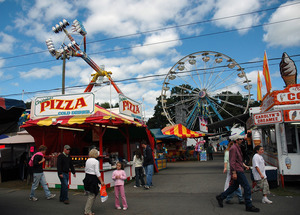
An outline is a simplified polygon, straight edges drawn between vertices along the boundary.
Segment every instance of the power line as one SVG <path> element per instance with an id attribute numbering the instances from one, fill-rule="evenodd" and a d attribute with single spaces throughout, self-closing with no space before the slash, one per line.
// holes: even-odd
<path id="1" fill-rule="evenodd" d="M 267 9 L 260 10 L 244 13 L 234 15 L 223 17 L 212 19 L 201 21 L 190 23 L 177 25 L 168 27 L 160 28 L 152 30 L 145 31 L 137 33 L 135 33 L 124 35 L 113 37 L 92 41 L 86 43 L 89 44 L 96 43 L 105 41 L 119 39 L 129 37 L 146 34 L 155 32 L 160 31 L 171 29 L 184 27 L 201 24 L 211 22 L 237 17 L 241 16 L 250 15 L 255 13 L 259 13 L 274 10 L 281 8 L 292 6 L 298 4 L 300 4 L 300 2 L 295 2 L 290 4 L 284 5 L 282 5 L 279 7 L 265 8 Z M 41 51 L 24 54 L 1 58 L 0 59 L 1 60 L 16 58 L 28 56 L 48 52 L 48 50 L 43 50 L 45 51 Z M 102 53 L 108 52 L 112 52 L 110 51 L 105 51 Z M 121 49 L 121 50 L 128 49 L 130 48 L 123 48 L 125 49 Z M 34 63 L 32 64 L 36 64 L 38 63 Z"/>
<path id="2" fill-rule="evenodd" d="M 162 44 L 166 43 L 192 39 L 209 36 L 227 33 L 254 28 L 282 23 L 296 20 L 300 19 L 300 17 L 296 17 L 298 18 L 295 18 L 279 21 L 271 23 L 262 24 L 253 26 L 240 28 L 238 29 L 234 29 L 223 31 L 218 32 L 210 33 L 194 36 L 177 39 L 172 40 L 162 41 L 154 43 L 150 43 L 142 45 L 138 45 L 134 46 L 108 50 L 90 54 L 90 55 L 101 54 L 106 53 L 119 51 L 131 49 L 135 48 L 139 48 L 149 46 Z M 21 64 L 13 66 L 2 67 L 1 69 L 4 69 L 13 68 L 31 65 L 44 63 L 57 61 L 55 60 L 48 60 L 46 61 L 35 62 L 31 63 Z"/>
<path id="3" fill-rule="evenodd" d="M 153 78 L 158 78 L 163 77 L 162 79 L 168 74 L 158 74 L 156 75 L 150 75 L 142 77 L 131 78 L 119 80 L 114 80 L 115 83 L 122 83 L 126 82 L 127 83 L 131 83 L 139 80 L 143 80 L 143 82 L 148 81 L 153 81 Z M 27 96 L 28 94 L 45 93 L 50 92 L 61 91 L 61 88 L 52 88 L 54 89 L 41 90 L 29 92 L 26 92 Z M 259 61 L 255 61 L 239 63 L 239 65 L 247 65 L 247 64 L 251 65 L 261 63 L 263 63 L 263 59 Z M 76 85 L 78 86 L 74 86 L 66 87 L 66 89 L 70 89 L 69 90 L 77 88 L 84 88 L 88 85 Z M 0 97 L 6 97 L 19 96 L 23 94 L 21 93 L 14 93 L 16 94 L 0 95 Z M 196 71 L 207 70 L 207 67 L 206 69 L 202 69 L 188 70 L 180 72 L 181 74 L 186 73 L 188 73 Z M 97 84 L 94 86 L 98 86 L 109 85 L 109 81 L 107 81 L 100 84 L 101 85 Z M 217 69 L 227 67 L 227 66 L 223 65 L 225 66 L 212 67 L 208 69 Z M 271 58 L 267 60 L 270 61 L 279 60 L 282 58 Z M 246 67 L 243 69 L 255 68 L 258 66 L 248 66 L 250 67 Z M 278 63 L 269 63 L 269 66 L 276 65 L 278 65 Z M 296 54 L 298 55 L 292 55 L 289 57 L 299 57 L 300 55 L 300 54 Z M 215 71 L 211 73 L 217 73 L 220 71 Z M 146 80 L 144 79 L 148 79 L 151 78 L 151 80 Z M 298 61 L 294 61 L 296 62 L 300 61 L 299 59 Z"/>

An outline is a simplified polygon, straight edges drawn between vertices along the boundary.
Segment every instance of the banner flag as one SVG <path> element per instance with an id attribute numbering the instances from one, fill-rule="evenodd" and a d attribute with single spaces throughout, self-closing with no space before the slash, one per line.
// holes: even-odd
<path id="1" fill-rule="evenodd" d="M 266 51 L 264 53 L 263 68 L 263 74 L 265 78 L 265 81 L 268 94 L 270 92 L 272 87 L 271 82 L 269 70 L 267 58 Z"/>
<path id="2" fill-rule="evenodd" d="M 262 99 L 262 91 L 261 93 L 262 83 L 260 77 L 259 71 L 258 70 L 257 83 L 257 101 L 261 101 Z"/>

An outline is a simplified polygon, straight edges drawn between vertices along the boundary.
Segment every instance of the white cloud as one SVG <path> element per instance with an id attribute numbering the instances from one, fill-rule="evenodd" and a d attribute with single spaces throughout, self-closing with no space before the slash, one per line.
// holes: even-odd
<path id="1" fill-rule="evenodd" d="M 131 50 L 134 55 L 139 55 L 151 57 L 161 54 L 166 53 L 168 53 L 168 50 L 173 48 L 182 44 L 182 43 L 178 34 L 173 30 L 168 29 L 170 30 L 161 31 L 157 33 L 155 33 L 147 37 L 142 45 L 143 47 L 139 48 L 135 48 Z M 159 42 L 159 45 L 149 45 L 152 44 L 158 44 Z M 168 41 L 173 41 L 171 42 L 166 42 Z"/>
<path id="2" fill-rule="evenodd" d="M 54 66 L 48 69 L 42 68 L 35 68 L 27 72 L 19 72 L 20 78 L 29 79 L 46 79 L 50 78 L 59 74 L 61 74 L 61 66 Z"/>
<path id="3" fill-rule="evenodd" d="M 297 20 L 293 20 L 276 24 L 264 26 L 265 33 L 263 36 L 263 40 L 269 44 L 267 45 L 274 46 L 291 47 L 300 45 L 300 24 L 299 19 L 295 19 Z M 299 17 L 300 4 L 296 4 L 288 7 L 279 8 L 274 12 L 268 21 L 268 23 L 280 22 L 281 21 L 297 18 Z M 294 3 L 299 1 L 290 1 L 281 5 L 283 6 Z"/>
<path id="4" fill-rule="evenodd" d="M 76 6 L 76 2 L 70 3 L 68 1 L 58 0 L 47 1 L 41 0 L 36 0 L 35 5 L 26 5 L 24 12 L 26 15 L 21 13 L 17 16 L 15 20 L 14 19 L 15 26 L 19 31 L 30 37 L 36 38 L 40 42 L 44 42 L 49 36 L 49 35 L 53 34 L 51 27 L 48 27 L 48 25 L 54 25 L 61 21 L 58 17 L 62 17 L 67 19 L 76 17 L 78 10 Z"/>
<path id="5" fill-rule="evenodd" d="M 142 31 L 154 29 L 165 26 L 168 21 L 173 20 L 174 16 L 179 13 L 181 9 L 189 2 L 186 0 L 164 0 L 166 1 L 156 0 L 149 1 L 131 0 L 116 1 L 104 0 L 100 1 L 96 0 L 92 0 L 84 5 L 89 11 L 90 15 L 84 24 L 89 33 L 93 35 L 100 32 L 110 36 L 117 36 L 137 33 Z"/>
<path id="6" fill-rule="evenodd" d="M 223 18 L 246 13 L 254 11 L 259 9 L 261 5 L 259 0 L 245 0 L 241 1 L 231 0 L 217 0 L 215 6 L 216 7 L 215 12 L 213 19 Z M 255 14 L 250 14 L 242 16 L 238 16 L 230 18 L 222 19 L 215 21 L 215 24 L 220 27 L 223 27 L 227 29 L 237 29 L 246 27 L 250 27 L 259 23 L 260 17 L 259 15 Z M 244 34 L 250 30 L 248 29 L 244 29 L 246 30 L 239 30 L 239 34 Z"/>
<path id="7" fill-rule="evenodd" d="M 2 32 L 0 32 L 0 53 L 12 53 L 15 42 L 16 44 L 16 39 L 14 37 L 9 35 Z"/>

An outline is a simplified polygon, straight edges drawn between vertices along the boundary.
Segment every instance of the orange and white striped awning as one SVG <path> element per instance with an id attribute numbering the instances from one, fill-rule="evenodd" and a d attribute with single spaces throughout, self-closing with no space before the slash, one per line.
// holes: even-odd
<path id="1" fill-rule="evenodd" d="M 175 125 L 169 126 L 162 129 L 162 133 L 165 135 L 175 135 L 181 138 L 195 138 L 205 136 L 205 134 L 190 130 L 181 124 L 177 124 Z"/>

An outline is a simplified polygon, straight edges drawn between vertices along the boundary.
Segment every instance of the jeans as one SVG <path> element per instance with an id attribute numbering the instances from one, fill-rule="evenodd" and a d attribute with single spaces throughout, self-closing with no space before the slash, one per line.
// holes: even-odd
<path id="1" fill-rule="evenodd" d="M 140 186 L 140 182 L 141 180 L 141 185 L 144 186 L 145 184 L 143 174 L 143 167 L 135 167 L 136 186 L 138 187 Z"/>
<path id="2" fill-rule="evenodd" d="M 59 177 L 59 178 L 61 182 L 60 197 L 60 201 L 63 201 L 68 200 L 68 188 L 69 174 L 67 173 L 62 173 L 63 177 L 64 178 Z"/>
<path id="3" fill-rule="evenodd" d="M 231 194 L 227 196 L 226 201 L 230 201 L 233 198 L 234 194 L 238 196 L 239 202 L 243 201 L 243 197 L 242 192 L 240 186 L 238 189 Z M 231 175 L 230 171 L 227 171 L 227 174 L 225 183 L 224 188 L 224 192 L 227 188 L 228 189 L 230 181 L 231 181 Z"/>
<path id="4" fill-rule="evenodd" d="M 220 195 L 221 199 L 226 199 L 228 195 L 232 194 L 233 192 L 239 188 L 239 184 L 240 185 L 244 188 L 244 194 L 245 204 L 247 208 L 250 207 L 252 207 L 251 194 L 251 189 L 248 182 L 246 177 L 244 173 L 245 172 L 238 172 L 237 170 L 237 180 L 232 180 L 232 182 L 227 190 L 226 190 Z"/>
<path id="5" fill-rule="evenodd" d="M 39 183 L 41 184 L 44 190 L 46 197 L 50 197 L 51 193 L 48 188 L 44 174 L 45 173 L 33 173 L 33 181 L 31 189 L 30 197 L 35 197 L 35 191 L 38 187 Z"/>
<path id="6" fill-rule="evenodd" d="M 152 184 L 152 180 L 153 170 L 154 172 L 153 168 L 153 164 L 149 164 L 151 165 L 148 165 L 144 167 L 145 169 L 147 184 L 148 187 L 153 186 Z"/>

